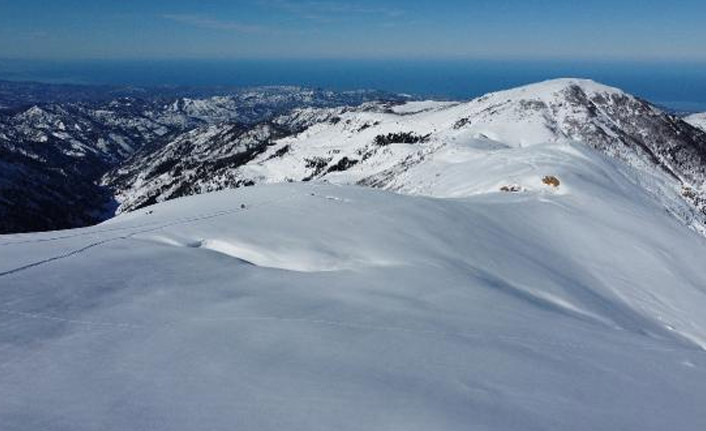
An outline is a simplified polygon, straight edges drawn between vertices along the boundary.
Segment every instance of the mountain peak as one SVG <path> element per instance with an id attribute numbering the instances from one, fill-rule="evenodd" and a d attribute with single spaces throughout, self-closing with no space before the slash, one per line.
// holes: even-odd
<path id="1" fill-rule="evenodd" d="M 543 89 L 559 90 L 574 87 L 578 87 L 587 92 L 602 93 L 619 93 L 626 94 L 622 90 L 598 82 L 590 79 L 570 77 L 563 78 L 558 78 L 535 83 L 524 86 L 524 88 L 535 89 Z"/>
<path id="2" fill-rule="evenodd" d="M 622 90 L 603 84 L 597 82 L 589 79 L 573 78 L 558 78 L 491 93 L 490 93 L 475 100 L 493 100 L 498 101 L 517 100 L 537 100 L 547 103 L 559 100 L 564 100 L 568 97 L 574 99 L 580 95 L 582 100 L 586 97 L 592 98 L 598 95 L 605 96 L 605 95 L 634 98 Z"/>

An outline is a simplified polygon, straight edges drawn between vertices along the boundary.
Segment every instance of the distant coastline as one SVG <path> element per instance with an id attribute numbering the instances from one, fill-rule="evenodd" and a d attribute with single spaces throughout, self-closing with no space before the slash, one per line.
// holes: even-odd
<path id="1" fill-rule="evenodd" d="M 254 60 L 19 60 L 0 60 L 0 79 L 52 83 L 158 86 L 167 85 L 202 86 L 220 86 L 298 85 L 336 90 L 375 89 L 440 99 L 469 99 L 489 92 L 543 80 L 567 76 L 579 76 L 589 78 L 618 87 L 670 109 L 684 111 L 706 111 L 706 64 L 683 62 L 576 61 L 560 60 L 543 61 L 514 60 Z"/>

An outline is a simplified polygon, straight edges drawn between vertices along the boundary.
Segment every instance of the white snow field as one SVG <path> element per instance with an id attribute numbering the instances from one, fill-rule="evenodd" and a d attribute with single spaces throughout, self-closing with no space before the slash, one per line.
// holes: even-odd
<path id="1" fill-rule="evenodd" d="M 334 150 L 342 157 L 387 130 L 432 134 L 429 152 L 393 144 L 347 171 L 329 173 L 321 182 L 268 184 L 174 200 L 126 214 L 92 228 L 34 234 L 0 236 L 0 431 L 184 430 L 547 431 L 700 431 L 706 428 L 706 238 L 678 217 L 680 185 L 659 170 L 626 163 L 556 134 L 527 117 L 473 123 L 468 130 L 453 131 L 455 105 L 417 102 L 393 108 L 405 118 L 371 113 L 371 137 L 336 141 L 331 126 L 317 126 L 277 145 L 291 144 L 293 157 L 246 165 L 243 170 L 270 182 L 297 177 L 301 159 Z M 346 185 L 379 173 L 384 190 Z M 559 187 L 543 183 L 546 176 L 556 177 Z M 432 120 L 413 128 L 415 116 Z"/>
<path id="2" fill-rule="evenodd" d="M 685 121 L 686 121 L 692 125 L 701 129 L 706 130 L 706 113 L 696 113 L 698 114 L 693 114 L 686 117 L 685 116 Z"/>
<path id="3" fill-rule="evenodd" d="M 559 144 L 502 150 L 504 163 L 473 164 L 473 175 L 502 177 L 528 185 L 522 193 L 485 192 L 450 199 L 403 195 L 367 188 L 314 183 L 268 185 L 191 197 L 160 204 L 88 229 L 0 237 L 0 421 L 2 430 L 582 430 L 701 430 L 706 428 L 706 240 L 680 223 L 626 176 L 616 164 L 585 148 Z M 538 178 L 553 174 L 563 182 L 558 189 L 542 185 Z"/>

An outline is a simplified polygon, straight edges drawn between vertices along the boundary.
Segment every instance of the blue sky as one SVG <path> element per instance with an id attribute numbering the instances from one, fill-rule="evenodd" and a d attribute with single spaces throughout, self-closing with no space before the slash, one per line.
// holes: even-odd
<path id="1" fill-rule="evenodd" d="M 446 0 L 426 1 L 406 0 L 325 0 L 319 1 L 265 0 L 0 0 L 0 58 L 85 59 L 142 59 L 363 58 L 487 58 L 496 59 L 551 58 L 584 59 L 706 60 L 706 0 Z"/>

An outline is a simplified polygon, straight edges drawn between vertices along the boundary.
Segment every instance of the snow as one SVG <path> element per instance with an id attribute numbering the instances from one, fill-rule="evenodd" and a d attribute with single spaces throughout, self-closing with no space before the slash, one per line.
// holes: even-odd
<path id="1" fill-rule="evenodd" d="M 439 102 L 437 101 L 430 100 L 426 101 L 413 101 L 392 107 L 392 112 L 399 114 L 414 114 L 427 111 L 433 110 L 442 109 L 446 107 L 458 105 L 458 102 Z"/>
<path id="2" fill-rule="evenodd" d="M 0 237 L 0 423 L 9 430 L 194 430 L 558 430 L 698 430 L 706 427 L 706 293 L 706 238 L 687 228 L 679 217 L 679 184 L 662 171 L 606 155 L 571 137 L 568 125 L 586 115 L 560 105 L 567 85 L 577 83 L 584 91 L 624 97 L 619 91 L 590 81 L 560 80 L 489 95 L 468 103 L 423 102 L 389 107 L 370 105 L 362 109 L 299 110 L 293 121 L 323 120 L 297 135 L 283 138 L 238 172 L 266 184 L 173 200 L 125 214 L 92 228 Z M 329 157 L 328 168 L 346 157 L 362 161 L 346 170 L 326 173 L 307 183 L 285 183 L 311 175 L 307 159 Z M 429 137 L 421 143 L 374 146 L 376 136 L 402 132 Z M 221 133 L 216 125 L 190 135 L 200 152 L 203 139 Z M 547 120 L 539 102 L 556 109 L 556 120 Z M 271 156 L 289 144 L 284 157 Z M 542 180 L 556 176 L 557 188 Z M 383 189 L 353 186 L 360 182 Z"/>
<path id="3" fill-rule="evenodd" d="M 430 135 L 430 143 L 422 145 L 392 145 L 376 153 L 373 157 L 342 174 L 336 173 L 326 178 L 340 183 L 355 182 L 390 168 L 406 158 L 420 152 L 426 154 L 451 146 L 462 152 L 468 152 L 466 148 L 489 149 L 522 147 L 568 141 L 569 137 L 556 129 L 543 110 L 533 110 L 518 105 L 518 101 L 562 105 L 563 93 L 570 84 L 578 84 L 586 92 L 604 91 L 608 94 L 615 94 L 618 90 L 585 80 L 560 79 L 491 94 L 467 103 L 431 102 L 412 102 L 394 107 L 392 112 L 365 112 L 351 111 L 340 113 L 341 121 L 334 125 L 323 123 L 316 124 L 299 135 L 281 140 L 277 146 L 243 169 L 243 176 L 267 182 L 280 182 L 288 178 L 301 179 L 307 175 L 305 160 L 330 153 L 335 155 L 333 162 L 344 157 L 360 160 L 360 154 L 367 151 L 376 136 L 390 133 L 411 132 L 421 136 Z M 564 112 L 555 113 L 560 123 L 575 116 L 583 121 L 582 113 Z M 288 145 L 293 149 L 283 158 L 271 158 L 272 154 Z M 455 127 L 464 118 L 470 118 L 469 124 Z"/>
<path id="4" fill-rule="evenodd" d="M 434 187 L 445 190 L 446 198 L 397 194 L 375 189 L 318 183 L 280 184 L 219 192 L 171 201 L 128 214 L 89 229 L 0 237 L 0 417 L 6 429 L 311 430 L 493 430 L 700 429 L 706 422 L 706 314 L 706 275 L 702 263 L 706 241 L 664 212 L 615 162 L 579 146 L 532 146 L 504 154 L 505 160 L 477 161 L 470 148 Z M 501 193 L 490 183 L 476 183 L 484 175 L 520 182 L 528 192 Z M 542 185 L 540 174 L 556 174 L 563 182 L 556 191 Z M 462 190 L 462 182 L 476 185 L 472 192 Z"/>
<path id="5" fill-rule="evenodd" d="M 698 113 L 700 114 L 695 114 L 685 117 L 685 121 L 686 121 L 695 127 L 699 128 L 705 131 L 706 131 L 706 113 Z"/>
<path id="6" fill-rule="evenodd" d="M 657 202 L 687 225 L 699 232 L 706 232 L 706 221 L 700 211 L 691 207 L 681 196 L 682 184 L 638 148 L 624 146 L 614 133 L 616 119 L 612 110 L 632 108 L 623 99 L 639 104 L 637 100 L 619 90 L 587 80 L 559 79 L 490 94 L 466 103 L 432 102 L 413 102 L 396 106 L 392 110 L 376 109 L 333 111 L 307 110 L 296 115 L 327 118 L 335 115 L 339 120 L 335 122 L 320 120 L 299 134 L 281 139 L 253 161 L 237 169 L 237 176 L 258 183 L 276 183 L 313 177 L 339 184 L 366 184 L 406 193 L 440 197 L 459 197 L 499 190 L 502 186 L 517 185 L 531 191 L 543 190 L 540 179 L 556 170 L 570 152 L 582 151 L 592 139 L 600 145 L 605 136 L 614 136 L 615 141 L 602 152 L 623 162 L 620 168 L 630 182 L 636 183 L 649 191 Z M 598 115 L 587 108 L 590 104 L 576 103 L 569 100 L 573 88 L 580 89 L 583 95 L 609 100 Z M 382 147 L 375 144 L 376 138 L 396 133 L 409 133 L 426 138 L 422 142 L 393 144 Z M 329 169 L 345 159 L 357 162 L 343 171 Z M 133 196 L 140 196 L 139 186 L 119 199 L 129 205 Z M 662 119 L 661 113 L 648 111 L 647 115 Z M 219 177 L 213 176 L 202 181 L 215 183 Z M 508 166 L 507 160 L 517 161 Z M 315 168 L 320 162 L 324 168 Z"/>

